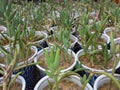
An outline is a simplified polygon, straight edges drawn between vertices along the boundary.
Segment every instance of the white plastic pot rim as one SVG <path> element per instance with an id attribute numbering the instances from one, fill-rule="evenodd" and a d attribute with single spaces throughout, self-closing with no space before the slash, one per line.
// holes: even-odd
<path id="1" fill-rule="evenodd" d="M 108 69 L 104 70 L 99 69 L 91 68 L 83 64 L 82 65 L 83 67 L 91 71 L 102 72 L 102 71 L 106 71 L 110 73 L 111 71 L 112 73 L 112 69 Z M 76 55 L 77 57 L 77 61 L 81 63 L 78 58 L 83 51 L 83 49 L 82 49 L 78 51 Z M 120 65 L 120 62 L 119 61 L 116 67 L 117 69 Z M 109 50 L 108 51 L 109 53 Z"/>
<path id="2" fill-rule="evenodd" d="M 34 50 L 34 54 L 28 59 L 28 61 L 19 62 L 18 65 L 23 65 L 25 62 L 30 63 L 35 60 L 33 59 L 36 57 L 37 53 L 38 52 L 36 47 L 35 46 L 31 46 L 31 49 Z M 9 45 L 6 45 L 5 48 L 9 50 Z M 0 65 L 5 66 L 4 64 L 0 63 Z M 2 56 L 1 52 L 0 53 Z"/>
<path id="3" fill-rule="evenodd" d="M 7 28 L 4 26 L 0 25 L 0 30 L 2 30 L 2 34 L 3 33 L 7 31 Z"/>
<path id="4" fill-rule="evenodd" d="M 31 48 L 34 52 L 34 54 L 27 60 L 29 61 L 24 61 L 17 64 L 19 65 L 23 65 L 25 63 L 32 63 L 30 62 L 34 61 L 34 59 L 36 56 L 38 52 L 36 47 L 34 46 L 31 47 Z"/>
<path id="5" fill-rule="evenodd" d="M 43 78 L 39 80 L 34 89 L 35 90 L 43 90 L 43 88 L 45 88 L 48 84 L 48 80 L 51 82 L 55 82 L 50 78 L 48 77 L 50 76 L 47 76 L 43 77 Z M 73 75 L 69 77 L 64 78 L 66 79 L 64 80 L 68 80 L 73 82 L 80 86 L 82 85 L 80 81 L 80 78 L 77 76 Z M 93 90 L 93 89 L 88 83 L 87 86 L 86 85 L 85 90 Z"/>
<path id="6" fill-rule="evenodd" d="M 26 86 L 26 84 L 25 79 L 21 76 L 19 75 L 15 81 L 16 82 L 23 84 L 22 85 L 22 90 L 25 90 Z M 3 77 L 0 77 L 0 84 L 4 83 L 3 82 Z M 12 75 L 12 79 L 13 78 L 17 75 Z"/>
<path id="7" fill-rule="evenodd" d="M 110 78 L 109 78 L 105 75 L 100 75 L 95 81 L 94 86 L 94 90 L 98 90 L 98 88 L 99 88 L 105 84 L 106 82 L 110 80 Z M 120 75 L 116 74 L 114 76 L 118 79 L 120 79 Z"/>
<path id="8" fill-rule="evenodd" d="M 111 37 L 107 35 L 107 32 L 111 32 L 109 31 L 114 30 L 119 31 L 119 29 L 114 27 L 107 27 L 106 29 L 105 27 L 104 34 L 106 34 L 109 38 Z M 119 39 L 119 37 L 115 38 L 114 37 L 114 41 L 116 39 Z"/>
<path id="9" fill-rule="evenodd" d="M 63 72 L 73 69 L 74 65 L 75 66 L 77 59 L 76 55 L 75 54 L 72 50 L 68 49 L 68 53 L 72 53 L 72 54 L 74 58 L 74 63 L 69 67 L 65 69 L 61 70 L 61 72 Z M 44 50 L 43 49 L 41 50 L 40 50 L 34 60 L 34 62 L 37 62 L 39 58 L 43 53 L 44 55 Z M 41 66 L 37 64 L 36 66 L 40 69 L 40 70 L 45 71 L 45 69 L 41 67 Z M 50 48 L 48 47 L 44 49 L 51 50 L 50 49 Z"/>

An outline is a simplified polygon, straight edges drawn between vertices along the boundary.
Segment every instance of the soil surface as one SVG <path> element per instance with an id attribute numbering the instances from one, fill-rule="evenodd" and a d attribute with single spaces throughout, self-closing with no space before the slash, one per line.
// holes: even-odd
<path id="1" fill-rule="evenodd" d="M 6 64 L 6 56 L 2 56 L 4 57 L 0 56 L 0 63 L 5 64 Z M 28 58 L 27 59 L 31 57 L 33 55 L 34 55 L 35 52 L 32 50 L 31 51 L 29 54 Z M 19 58 L 19 62 L 22 62 L 27 60 L 21 58 L 20 60 Z M 24 54 L 26 54 L 25 52 Z M 12 59 L 11 58 L 11 60 L 12 60 Z"/>
<path id="2" fill-rule="evenodd" d="M 87 65 L 85 66 L 97 69 L 103 69 L 101 70 L 107 69 L 111 69 L 113 66 L 114 60 L 111 60 L 107 61 L 106 65 L 104 62 L 105 60 L 104 61 L 103 56 L 100 55 L 102 54 L 97 54 L 93 55 L 96 56 L 93 58 L 96 58 L 92 60 L 90 57 L 90 54 L 86 54 L 88 55 L 81 56 L 79 57 L 79 61 L 83 63 L 81 64 Z M 93 64 L 92 62 L 93 60 Z"/>
<path id="3" fill-rule="evenodd" d="M 82 90 L 80 86 L 77 85 L 72 82 L 64 80 L 63 80 L 59 82 L 59 87 L 58 85 L 59 90 Z M 47 85 L 47 87 L 42 90 L 50 90 L 50 89 Z"/>
<path id="4" fill-rule="evenodd" d="M 116 48 L 118 48 L 117 53 L 119 53 L 120 55 L 120 44 L 116 44 L 115 47 Z"/>
<path id="5" fill-rule="evenodd" d="M 55 42 L 60 45 L 63 45 L 63 41 L 62 43 L 58 38 L 50 37 L 46 39 L 48 40 L 48 42 L 52 44 L 56 43 Z M 74 43 L 74 40 L 70 39 L 69 38 L 69 43 Z"/>
<path id="6" fill-rule="evenodd" d="M 74 61 L 74 57 L 69 54 L 63 53 L 61 51 L 60 56 L 60 61 L 59 66 L 61 69 L 65 69 L 72 65 Z M 48 69 L 46 62 L 46 59 L 44 53 L 43 55 L 39 57 L 38 62 L 41 62 L 40 66 L 43 68 Z"/>
<path id="7" fill-rule="evenodd" d="M 105 85 L 101 87 L 97 90 L 119 90 L 115 84 L 113 82 L 110 86 L 110 82 L 108 82 L 104 84 Z"/>
<path id="8" fill-rule="evenodd" d="M 14 83 L 11 85 L 9 90 L 22 90 L 22 85 L 19 83 L 15 83 L 17 82 Z M 3 90 L 1 86 L 0 89 L 1 90 Z"/>
<path id="9" fill-rule="evenodd" d="M 9 44 L 9 41 L 2 38 L 0 40 L 0 45 L 4 46 Z"/>
<path id="10" fill-rule="evenodd" d="M 105 44 L 108 42 L 103 38 L 98 39 L 97 41 L 95 37 L 94 42 L 100 44 L 98 43 L 106 45 Z M 87 43 L 88 39 L 86 39 L 88 38 L 84 39 L 81 37 L 79 37 L 78 40 L 80 42 L 83 44 L 83 43 Z"/>
<path id="11" fill-rule="evenodd" d="M 112 30 L 113 34 L 113 38 L 115 39 L 116 38 L 120 38 L 120 31 L 118 31 Z M 110 35 L 110 31 L 106 33 L 109 37 Z"/>

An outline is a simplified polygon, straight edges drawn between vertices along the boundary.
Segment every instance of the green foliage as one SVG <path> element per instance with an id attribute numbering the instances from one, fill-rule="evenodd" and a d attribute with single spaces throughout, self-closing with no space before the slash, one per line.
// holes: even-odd
<path id="1" fill-rule="evenodd" d="M 54 90 L 58 90 L 58 77 L 60 73 L 61 69 L 59 68 L 58 67 L 60 59 L 59 55 L 60 57 L 59 53 L 60 55 L 60 51 L 59 48 L 56 48 L 56 52 L 55 53 L 53 49 L 55 48 L 51 48 L 50 50 L 50 54 L 46 49 L 45 52 L 46 62 L 49 69 L 50 70 L 47 70 L 45 71 L 48 76 L 54 80 L 55 84 L 54 85 L 56 86 L 52 86 L 56 89 Z"/>
<path id="2" fill-rule="evenodd" d="M 54 50 L 49 51 L 51 52 L 46 51 L 46 59 L 50 70 L 46 71 L 47 74 L 56 81 L 59 81 L 60 79 L 65 77 L 71 73 L 72 72 L 70 72 L 59 77 L 58 77 L 60 73 L 61 69 L 58 68 L 60 56 L 59 55 L 61 50 L 65 49 L 66 53 L 70 45 L 70 38 L 71 30 L 72 26 L 77 24 L 78 30 L 82 44 L 82 47 L 85 53 L 83 54 L 85 54 L 89 53 L 91 56 L 89 61 L 93 63 L 96 62 L 95 54 L 101 52 L 99 53 L 103 56 L 104 62 L 103 64 L 106 64 L 118 50 L 120 48 L 113 49 L 115 48 L 113 40 L 113 37 L 112 32 L 110 37 L 111 39 L 111 44 L 110 53 L 108 53 L 107 46 L 100 43 L 96 43 L 96 40 L 100 39 L 101 36 L 105 27 L 109 24 L 110 25 L 119 27 L 120 22 L 120 17 L 119 12 L 120 14 L 120 9 L 119 4 L 115 4 L 110 2 L 110 0 L 101 0 L 97 2 L 93 2 L 93 0 L 81 0 L 79 4 L 78 2 L 79 0 L 76 1 L 77 5 L 73 3 L 71 4 L 68 0 L 64 0 L 61 2 L 55 2 L 52 0 L 47 0 L 46 2 L 38 3 L 37 5 L 32 2 L 27 3 L 27 0 L 24 1 L 18 0 L 20 3 L 14 4 L 11 2 L 13 0 L 0 0 L 0 25 L 3 25 L 7 27 L 7 36 L 3 34 L 1 34 L 5 41 L 5 42 L 9 42 L 10 48 L 10 52 L 9 52 L 2 46 L 3 42 L 1 40 L 0 43 L 0 51 L 5 54 L 7 61 L 6 59 L 6 63 L 9 67 L 12 61 L 15 61 L 15 67 L 17 67 L 16 65 L 21 57 L 27 60 L 27 56 L 29 55 L 30 50 L 30 46 L 34 44 L 35 45 L 33 42 L 42 38 L 44 38 L 42 36 L 38 37 L 35 36 L 35 31 L 37 30 L 41 30 L 48 29 L 53 25 L 57 25 L 59 30 L 58 34 L 56 34 L 52 37 L 55 39 L 55 45 L 59 47 L 58 48 Z M 90 16 L 91 11 L 99 11 L 99 15 L 97 19 L 94 19 L 92 24 L 89 24 Z M 74 18 L 72 14 L 73 9 L 79 13 L 79 14 L 75 21 Z M 51 15 L 57 10 L 60 15 L 60 17 L 55 16 Z M 97 50 L 97 46 L 99 45 L 102 47 L 101 51 Z M 91 32 L 91 28 L 95 30 L 94 34 L 92 33 Z M 60 47 L 60 44 L 56 42 L 59 41 L 63 44 Z M 86 78 L 86 76 L 84 76 L 82 81 L 84 82 Z M 100 19 L 100 24 L 96 24 L 98 19 L 99 21 Z M 12 68 L 11 72 L 8 72 L 8 74 L 12 72 L 13 70 Z M 17 48 L 18 52 L 17 53 L 15 48 Z M 79 64 L 77 68 L 79 68 L 80 70 L 80 68 Z M 30 27 L 30 30 L 28 30 L 28 27 Z M 16 56 L 18 56 L 16 61 Z M 89 51 L 89 47 L 91 47 L 90 49 Z M 26 48 L 26 52 L 24 51 Z M 64 46 L 65 48 L 62 47 Z"/>
<path id="3" fill-rule="evenodd" d="M 83 78 L 80 79 L 81 83 L 85 83 L 86 79 L 87 81 L 87 76 L 85 75 L 84 74 Z"/>

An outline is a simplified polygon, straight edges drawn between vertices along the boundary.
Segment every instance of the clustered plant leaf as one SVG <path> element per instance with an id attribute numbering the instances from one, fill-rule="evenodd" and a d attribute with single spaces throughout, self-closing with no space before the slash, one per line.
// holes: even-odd
<path id="1" fill-rule="evenodd" d="M 71 2 L 68 0 L 56 0 L 58 1 L 51 0 L 47 0 L 44 2 L 37 3 L 37 4 L 32 2 L 34 1 L 29 2 L 26 0 L 0 0 L 0 25 L 3 25 L 7 27 L 7 32 L 3 33 L 0 32 L 0 53 L 3 53 L 6 57 L 6 61 L 5 59 L 6 64 L 5 68 L 1 66 L 2 70 L 0 70 L 0 73 L 2 73 L 4 77 L 3 88 L 3 90 L 7 90 L 11 84 L 15 79 L 13 80 L 9 83 L 11 75 L 16 68 L 19 68 L 18 65 L 20 59 L 24 59 L 25 61 L 27 60 L 31 50 L 31 46 L 34 45 L 40 46 L 33 42 L 44 38 L 43 36 L 36 36 L 35 33 L 37 31 L 45 30 L 49 32 L 50 34 L 49 29 L 52 27 L 57 26 L 57 30 L 51 35 L 54 40 L 55 48 L 51 48 L 48 52 L 45 48 L 45 52 L 46 62 L 49 68 L 50 69 L 45 71 L 47 75 L 53 79 L 55 83 L 51 89 L 55 89 L 58 90 L 58 81 L 70 75 L 75 74 L 74 72 L 68 72 L 61 75 L 61 70 L 58 66 L 60 62 L 60 53 L 65 52 L 67 52 L 70 47 L 71 42 L 70 41 L 71 30 L 73 30 L 73 26 L 75 26 L 75 31 L 73 32 L 77 32 L 82 48 L 84 52 L 82 56 L 89 54 L 90 56 L 89 61 L 93 64 L 99 61 L 99 59 L 95 55 L 99 53 L 102 57 L 103 61 L 103 65 L 105 65 L 112 59 L 114 59 L 114 63 L 113 68 L 112 75 L 114 75 L 115 67 L 118 62 L 117 58 L 118 59 L 115 54 L 120 50 L 119 46 L 115 47 L 114 38 L 113 32 L 110 32 L 110 51 L 109 53 L 107 44 L 109 43 L 102 44 L 101 42 L 97 42 L 101 37 L 105 28 L 108 26 L 116 27 L 120 28 L 120 8 L 120 4 L 115 4 L 109 0 L 102 0 L 95 2 L 93 1 L 95 0 L 82 0 L 78 3 L 79 0 Z M 86 84 L 94 73 L 99 73 L 95 72 L 91 72 L 89 78 L 84 75 L 81 81 L 81 82 L 85 84 L 83 87 L 84 89 Z M 104 74 L 108 76 L 118 85 L 120 84 L 112 77 L 105 72 L 101 72 L 100 74 Z M 6 50 L 4 46 L 4 43 L 8 43 L 10 47 L 10 51 Z M 98 15 L 94 17 L 91 16 L 92 11 L 93 12 Z M 65 57 L 65 54 L 64 56 L 65 60 L 72 58 L 70 57 Z M 101 46 L 101 50 L 97 49 L 99 44 Z M 77 11 L 78 13 L 77 17 L 73 17 L 76 13 Z M 83 68 L 81 69 L 78 64 L 79 69 L 83 71 Z M 18 73 L 15 78 L 20 74 L 21 73 Z M 62 44 L 62 45 L 58 43 L 59 42 L 63 43 Z M 75 12 L 73 16 L 73 14 L 74 10 Z M 0 61 L 2 61 L 2 57 L 1 59 Z M 80 70 L 76 70 L 76 72 L 78 71 Z"/>

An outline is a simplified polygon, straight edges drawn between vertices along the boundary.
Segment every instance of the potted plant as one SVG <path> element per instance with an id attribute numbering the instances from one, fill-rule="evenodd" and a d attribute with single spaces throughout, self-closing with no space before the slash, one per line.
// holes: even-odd
<path id="1" fill-rule="evenodd" d="M 47 70 L 45 71 L 48 76 L 46 76 L 40 80 L 39 81 L 36 85 L 34 89 L 34 90 L 38 90 L 38 89 L 42 90 L 46 89 L 50 90 L 48 89 L 52 90 L 67 89 L 78 89 L 82 88 L 82 83 L 80 82 L 80 78 L 78 77 L 79 76 L 78 74 L 74 72 L 71 71 L 67 72 L 61 73 L 61 68 L 59 68 L 60 58 L 59 53 L 60 55 L 60 50 L 61 49 L 57 48 L 57 52 L 53 54 L 52 51 L 52 50 L 51 48 L 50 54 L 49 56 L 47 49 L 45 52 L 46 60 L 49 70 Z M 85 90 L 93 90 L 91 86 L 88 84 L 86 85 L 85 86 Z M 78 75 L 77 77 L 76 75 L 77 75 Z"/>
<path id="2" fill-rule="evenodd" d="M 120 77 L 119 74 L 115 74 L 115 75 L 108 74 L 107 76 L 105 75 L 100 75 L 96 80 L 94 84 L 94 90 L 108 90 L 106 89 L 113 90 L 119 90 L 120 89 L 119 85 L 120 85 L 119 81 Z M 112 80 L 111 81 L 111 79 L 112 79 Z"/>
<path id="3" fill-rule="evenodd" d="M 114 39 L 120 38 L 119 33 L 119 28 L 115 27 L 107 27 L 106 29 L 105 27 L 104 33 L 110 37 L 110 31 L 112 31 L 114 35 L 113 34 Z"/>
<path id="4" fill-rule="evenodd" d="M 94 41 L 92 41 L 95 35 L 97 39 L 97 36 L 96 35 L 100 36 L 98 35 L 100 34 L 94 33 L 88 40 L 85 46 L 83 46 L 83 50 L 80 50 L 77 54 L 78 60 L 84 65 L 82 66 L 90 70 L 91 71 L 95 71 L 100 72 L 104 70 L 108 72 L 110 72 L 113 70 L 108 67 L 106 69 L 105 66 L 108 66 L 106 65 L 110 66 L 110 64 L 108 65 L 108 63 L 114 63 L 114 58 L 112 57 L 115 56 L 116 56 L 116 51 L 114 51 L 114 42 L 112 36 L 111 37 L 111 43 L 112 45 L 110 51 L 107 49 L 107 45 L 104 45 L 100 43 L 96 44 Z M 98 48 L 97 44 L 98 45 L 98 44 L 101 45 L 102 48 Z M 115 60 L 117 63 L 119 63 L 118 59 L 116 60 Z M 118 67 L 119 64 L 117 64 L 116 63 L 116 67 Z M 86 62 L 90 62 L 91 63 L 86 63 Z M 99 63 L 103 62 L 102 63 L 102 64 Z M 116 58 L 118 58 L 117 56 Z"/>
<path id="5" fill-rule="evenodd" d="M 25 90 L 26 86 L 26 84 L 25 80 L 22 76 L 18 75 L 12 75 L 11 80 L 10 78 L 11 81 L 9 85 L 8 86 L 10 90 L 12 89 L 13 90 L 15 89 L 20 90 Z M 0 85 L 2 86 L 3 81 L 3 77 L 0 77 Z M 1 90 L 3 90 L 1 86 L 0 89 Z"/>
<path id="6" fill-rule="evenodd" d="M 62 69 L 61 72 L 63 72 L 73 69 L 74 65 L 75 67 L 77 57 L 76 57 L 75 53 L 71 50 L 70 49 L 66 49 L 66 51 L 63 47 L 62 49 L 60 48 L 61 49 L 60 52 L 60 60 L 59 67 L 63 68 Z M 42 71 L 44 71 L 48 69 L 48 67 L 46 63 L 45 52 L 46 49 L 47 50 L 49 54 L 51 50 L 53 54 L 56 53 L 56 46 L 52 46 L 52 47 L 45 48 L 45 50 L 44 49 L 40 50 L 34 60 L 35 64 L 36 62 L 40 62 L 40 64 L 35 65 Z"/>
<path id="7" fill-rule="evenodd" d="M 19 90 L 22 90 L 20 89 L 24 90 L 26 88 L 26 84 L 24 78 L 19 76 L 20 73 L 17 74 L 13 76 L 13 74 L 12 76 L 13 72 L 15 69 L 17 65 L 17 62 L 19 61 L 17 61 L 19 58 L 18 59 L 19 55 L 19 47 L 14 48 L 16 49 L 11 49 L 14 51 L 12 55 L 8 52 L 10 51 L 7 51 L 4 47 L 0 46 L 0 52 L 3 53 L 4 53 L 4 54 L 7 58 L 6 57 L 6 61 L 3 66 L 3 64 L 0 64 L 2 77 L 1 78 L 1 82 L 0 82 L 2 86 L 1 89 L 2 90 L 9 90 L 9 89 L 14 87 L 11 87 L 15 85 L 14 84 L 19 86 L 19 85 L 22 87 L 19 87 Z M 3 59 L 1 56 L 1 61 Z M 14 83 L 15 82 L 17 83 Z"/>
<path id="8" fill-rule="evenodd" d="M 10 0 L 8 2 L 4 0 L 0 0 L 0 6 L 3 7 L 0 11 L 1 15 L 4 15 L 2 16 L 4 17 L 0 18 L 1 19 L 3 19 L 3 23 L 6 24 L 7 28 L 7 34 L 9 38 L 9 46 L 7 48 L 2 46 L 1 44 L 0 47 L 0 53 L 2 53 L 3 57 L 0 56 L 1 57 L 0 59 L 4 61 L 5 62 L 1 64 L 4 64 L 4 68 L 3 66 L 1 66 L 3 77 L 3 90 L 7 90 L 10 88 L 7 86 L 10 86 L 11 82 L 16 81 L 11 79 L 12 78 L 12 74 L 17 70 L 21 70 L 19 69 L 24 68 L 27 66 L 31 65 L 32 62 L 34 57 L 36 56 L 37 52 L 37 48 L 34 46 L 32 46 L 30 40 L 28 43 L 28 37 L 27 39 L 28 33 L 28 32 L 26 28 L 26 22 L 22 23 L 21 22 L 20 17 L 19 19 L 19 14 L 15 12 L 17 12 L 17 11 L 13 9 L 13 11 L 12 12 L 13 5 Z M 24 70 L 27 70 L 25 69 L 21 71 L 23 73 Z M 26 85 L 28 88 L 28 83 Z M 22 74 L 20 73 L 18 72 L 18 74 Z M 5 57 L 3 60 L 4 55 Z M 27 37 L 26 38 L 26 39 L 23 38 Z M 24 90 L 26 88 L 25 86 Z M 17 74 L 16 72 L 15 74 Z M 8 7 L 10 8 L 7 8 Z M 29 35 L 30 37 L 30 34 Z M 4 72 L 6 73 L 3 73 Z"/>
<path id="9" fill-rule="evenodd" d="M 110 43 L 110 39 L 107 35 L 103 34 L 104 28 L 104 26 L 108 18 L 108 17 L 104 20 L 102 20 L 100 24 L 96 24 L 96 20 L 91 26 L 89 23 L 89 13 L 87 14 L 83 14 L 83 16 L 82 20 L 79 21 L 81 21 L 79 26 L 78 29 L 79 37 L 78 35 L 78 40 L 82 47 L 83 46 L 84 47 L 89 39 L 93 36 L 94 38 L 93 37 L 91 42 L 96 43 L 97 43 L 101 44 L 99 43 L 108 44 Z M 98 42 L 93 42 L 96 41 Z"/>
<path id="10" fill-rule="evenodd" d="M 58 44 L 59 46 L 63 46 L 67 48 L 69 48 L 77 42 L 77 38 L 75 36 L 71 35 L 69 31 L 68 32 L 67 28 L 64 28 L 64 30 L 61 26 L 59 29 L 61 30 L 54 32 L 54 34 L 47 37 L 49 38 L 46 38 L 46 42 L 47 40 L 48 44 L 53 45 L 54 44 Z"/>

